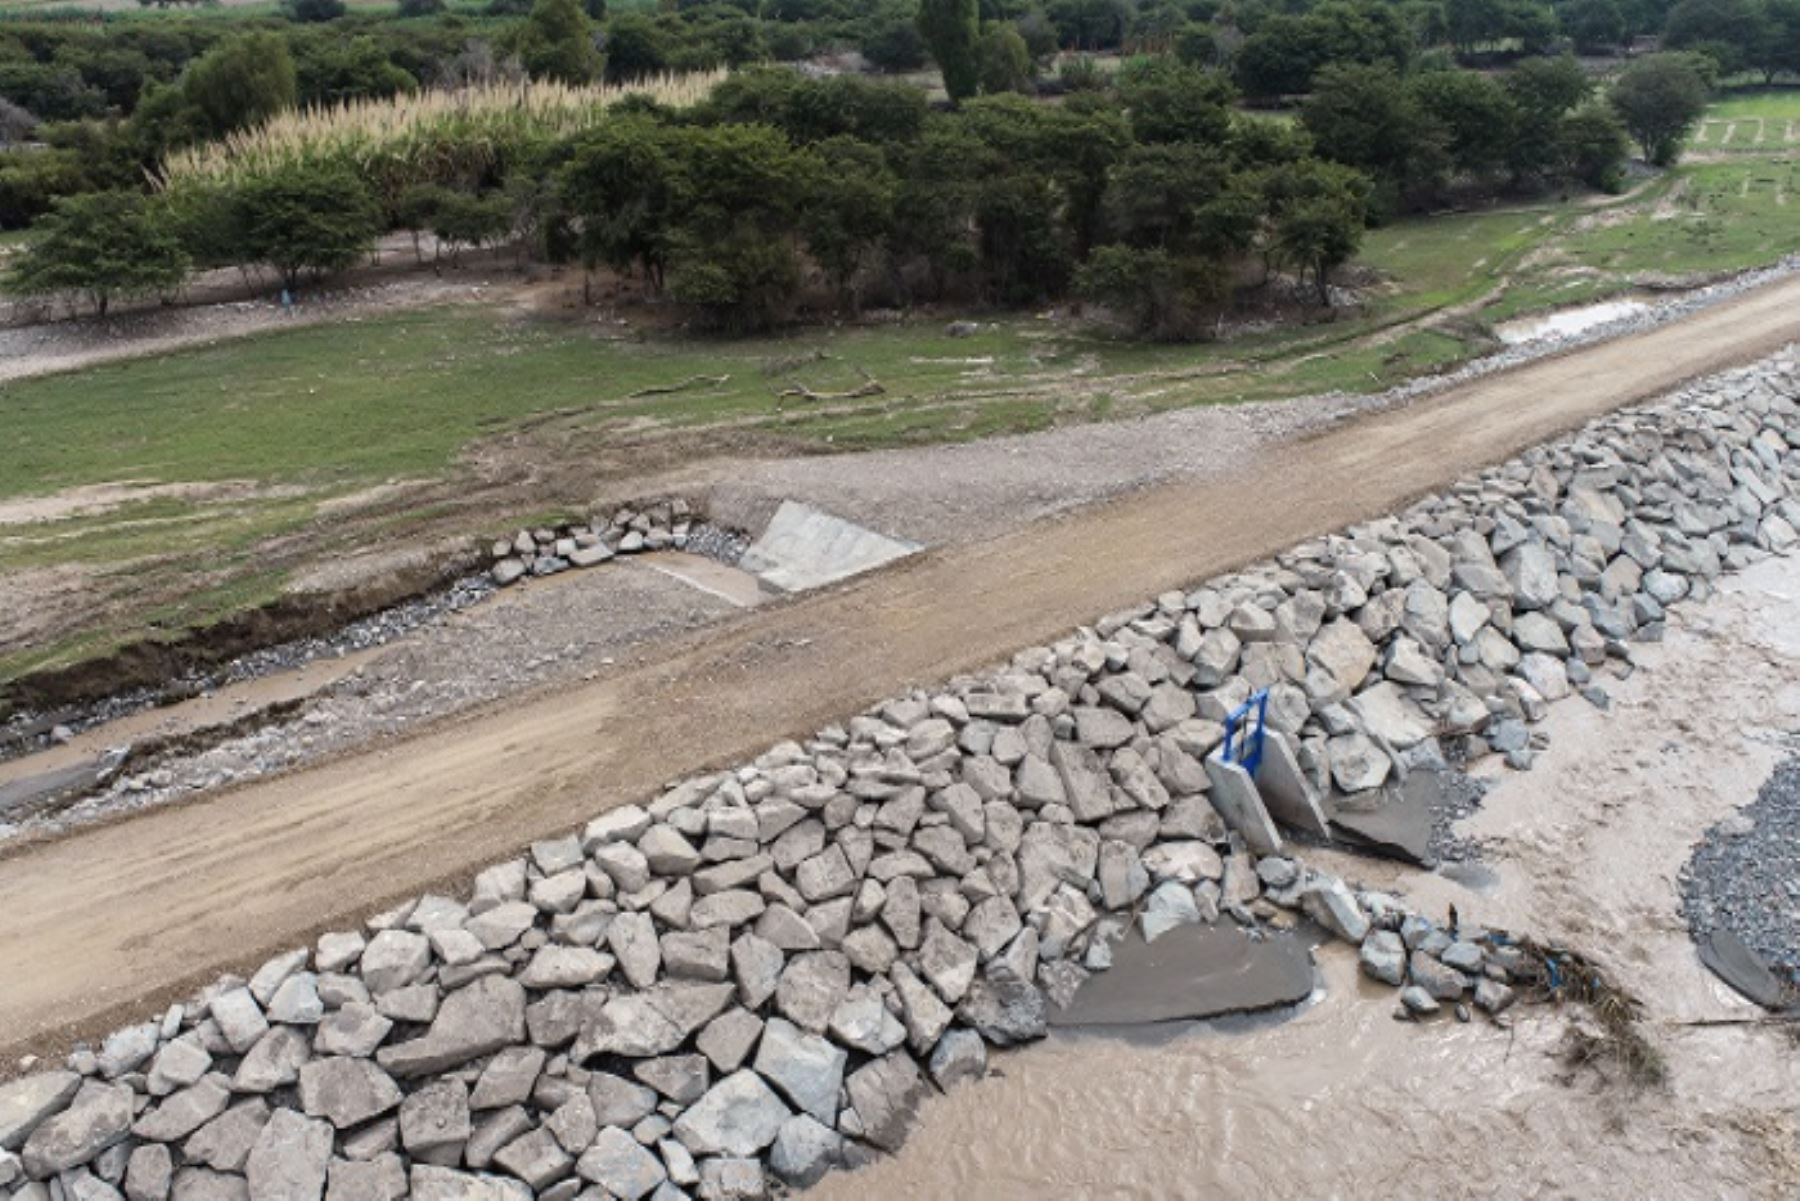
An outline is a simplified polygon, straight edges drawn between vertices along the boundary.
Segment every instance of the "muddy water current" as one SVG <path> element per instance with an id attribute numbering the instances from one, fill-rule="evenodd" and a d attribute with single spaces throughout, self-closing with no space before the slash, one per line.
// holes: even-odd
<path id="1" fill-rule="evenodd" d="M 1544 1007 L 1515 1007 L 1511 1029 L 1447 1019 L 1422 1026 L 1394 1020 L 1395 992 L 1361 978 L 1350 947 L 1321 946 L 1313 997 L 1282 1014 L 1100 1034 L 1059 1030 L 1029 1050 L 993 1056 L 990 1078 L 928 1101 L 905 1149 L 858 1172 L 833 1174 L 806 1195 L 810 1201 L 866 1201 L 870 1198 L 1217 1198 L 1226 1199 L 1497 1198 L 1742 1201 L 1800 1198 L 1800 1039 L 1777 1027 L 1701 969 L 1679 915 L 1675 875 L 1703 830 L 1749 800 L 1800 729 L 1800 564 L 1788 559 L 1753 567 L 1706 604 L 1686 609 L 1630 679 L 1604 679 L 1614 705 L 1606 716 L 1577 699 L 1558 706 L 1547 723 L 1553 742 L 1531 774 L 1504 775 L 1460 832 L 1483 846 L 1478 869 L 1438 874 L 1313 850 L 1305 857 L 1360 883 L 1400 892 L 1428 913 L 1454 902 L 1465 919 L 1536 935 L 1584 951 L 1644 1003 L 1643 1032 L 1667 1068 L 1663 1084 L 1633 1084 L 1620 1071 L 1571 1066 L 1561 1052 L 1573 1014 Z"/>

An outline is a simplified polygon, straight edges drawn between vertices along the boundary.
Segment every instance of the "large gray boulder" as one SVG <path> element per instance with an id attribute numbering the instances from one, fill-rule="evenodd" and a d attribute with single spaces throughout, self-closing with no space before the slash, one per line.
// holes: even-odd
<path id="1" fill-rule="evenodd" d="M 62 1111 L 76 1095 L 82 1084 L 82 1076 L 70 1071 L 52 1071 L 29 1076 L 0 1085 L 0 1150 L 18 1151 L 33 1131 L 47 1119 Z"/>
<path id="2" fill-rule="evenodd" d="M 445 998 L 426 1036 L 377 1052 L 378 1062 L 395 1076 L 406 1078 L 442 1072 L 510 1045 L 525 1042 L 525 991 L 517 981 L 505 976 L 486 976 Z"/>
<path id="3" fill-rule="evenodd" d="M 324 1191 L 333 1143 L 333 1128 L 325 1122 L 306 1118 L 290 1109 L 275 1109 L 252 1150 L 246 1164 L 246 1173 L 253 1201 L 320 1201 Z"/>
<path id="4" fill-rule="evenodd" d="M 753 1156 L 772 1143 L 792 1113 L 780 1098 L 756 1072 L 744 1068 L 721 1080 L 674 1122 L 674 1135 L 696 1156 L 720 1155 Z"/>
<path id="5" fill-rule="evenodd" d="M 127 1084 L 110 1085 L 89 1081 L 82 1085 L 66 1108 L 38 1124 L 23 1144 L 21 1157 L 27 1174 L 38 1180 L 87 1164 L 103 1151 L 127 1138 L 134 1115 L 134 1094 Z"/>

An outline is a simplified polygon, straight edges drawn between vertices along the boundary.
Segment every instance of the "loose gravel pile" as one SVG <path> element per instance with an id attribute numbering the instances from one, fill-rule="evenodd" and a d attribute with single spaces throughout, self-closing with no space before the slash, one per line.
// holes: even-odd
<path id="1" fill-rule="evenodd" d="M 1546 704 L 1629 664 L 1632 640 L 1659 637 L 1666 605 L 1707 595 L 1718 574 L 1799 543 L 1800 366 L 1789 356 L 1605 419 L 1408 508 L 1183 593 L 1170 593 L 978 674 L 896 699 L 724 773 L 684 781 L 482 873 L 469 896 L 428 895 L 227 980 L 49 1071 L 0 1087 L 0 1180 L 15 1200 L 215 1198 L 753 1198 L 898 1149 L 925 1094 L 984 1076 L 990 1051 L 1037 1038 L 1134 923 L 1149 940 L 1187 923 L 1286 928 L 1305 920 L 1358 947 L 1364 974 L 1395 987 L 1405 1015 L 1504 1013 L 1527 965 L 1505 936 L 1433 921 L 1300 861 L 1219 757 L 1228 712 L 1267 688 L 1271 725 L 1292 736 L 1310 786 L 1365 803 L 1409 763 L 1496 753 L 1527 768 Z"/>
<path id="2" fill-rule="evenodd" d="M 1711 828 L 1682 872 L 1681 883 L 1684 913 L 1697 940 L 1722 927 L 1737 937 L 1780 977 L 1800 985 L 1800 759 L 1792 759 L 1778 767 L 1749 807 Z"/>

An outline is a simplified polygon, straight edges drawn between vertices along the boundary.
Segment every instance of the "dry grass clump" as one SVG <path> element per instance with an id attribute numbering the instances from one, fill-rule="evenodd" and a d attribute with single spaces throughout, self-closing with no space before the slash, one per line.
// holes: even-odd
<path id="1" fill-rule="evenodd" d="M 639 95 L 669 107 L 687 107 L 704 100 L 726 72 L 721 70 L 659 77 L 628 84 L 569 85 L 552 81 L 496 82 L 453 89 L 431 89 L 380 99 L 362 99 L 284 112 L 259 126 L 173 153 L 163 165 L 157 182 L 166 189 L 194 185 L 234 185 L 295 166 L 346 164 L 380 188 L 393 181 L 411 182 L 475 176 L 505 157 L 508 150 L 532 138 L 562 135 L 590 127 L 615 103 Z"/>

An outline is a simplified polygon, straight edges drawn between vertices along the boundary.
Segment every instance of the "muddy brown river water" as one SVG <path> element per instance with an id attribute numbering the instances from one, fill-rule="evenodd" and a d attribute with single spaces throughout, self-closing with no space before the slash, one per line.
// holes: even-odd
<path id="1" fill-rule="evenodd" d="M 1485 845 L 1479 889 L 1395 865 L 1310 852 L 1308 858 L 1365 884 L 1401 892 L 1430 912 L 1454 902 L 1465 918 L 1554 940 L 1591 955 L 1645 1004 L 1645 1034 L 1667 1062 L 1666 1084 L 1643 1087 L 1568 1066 L 1558 1053 L 1570 1016 L 1547 1008 L 1515 1009 L 1512 1030 L 1446 1020 L 1421 1027 L 1393 1020 L 1394 992 L 1360 978 L 1353 951 L 1341 944 L 1319 949 L 1321 988 L 1294 1015 L 1110 1037 L 1060 1032 L 1027 1050 L 994 1057 L 990 1078 L 928 1102 L 904 1151 L 858 1172 L 833 1175 L 805 1195 L 811 1201 L 866 1201 L 870 1198 L 1320 1199 L 1511 1198 L 1743 1201 L 1800 1198 L 1800 1040 L 1772 1026 L 1695 1024 L 1754 1020 L 1758 1013 L 1701 968 L 1679 917 L 1676 874 L 1703 830 L 1749 800 L 1800 731 L 1800 561 L 1768 561 L 1730 582 L 1713 601 L 1683 611 L 1632 679 L 1605 682 L 1614 702 L 1610 717 L 1575 699 L 1558 707 L 1547 724 L 1554 740 L 1531 774 L 1504 776 L 1462 831 Z"/>

